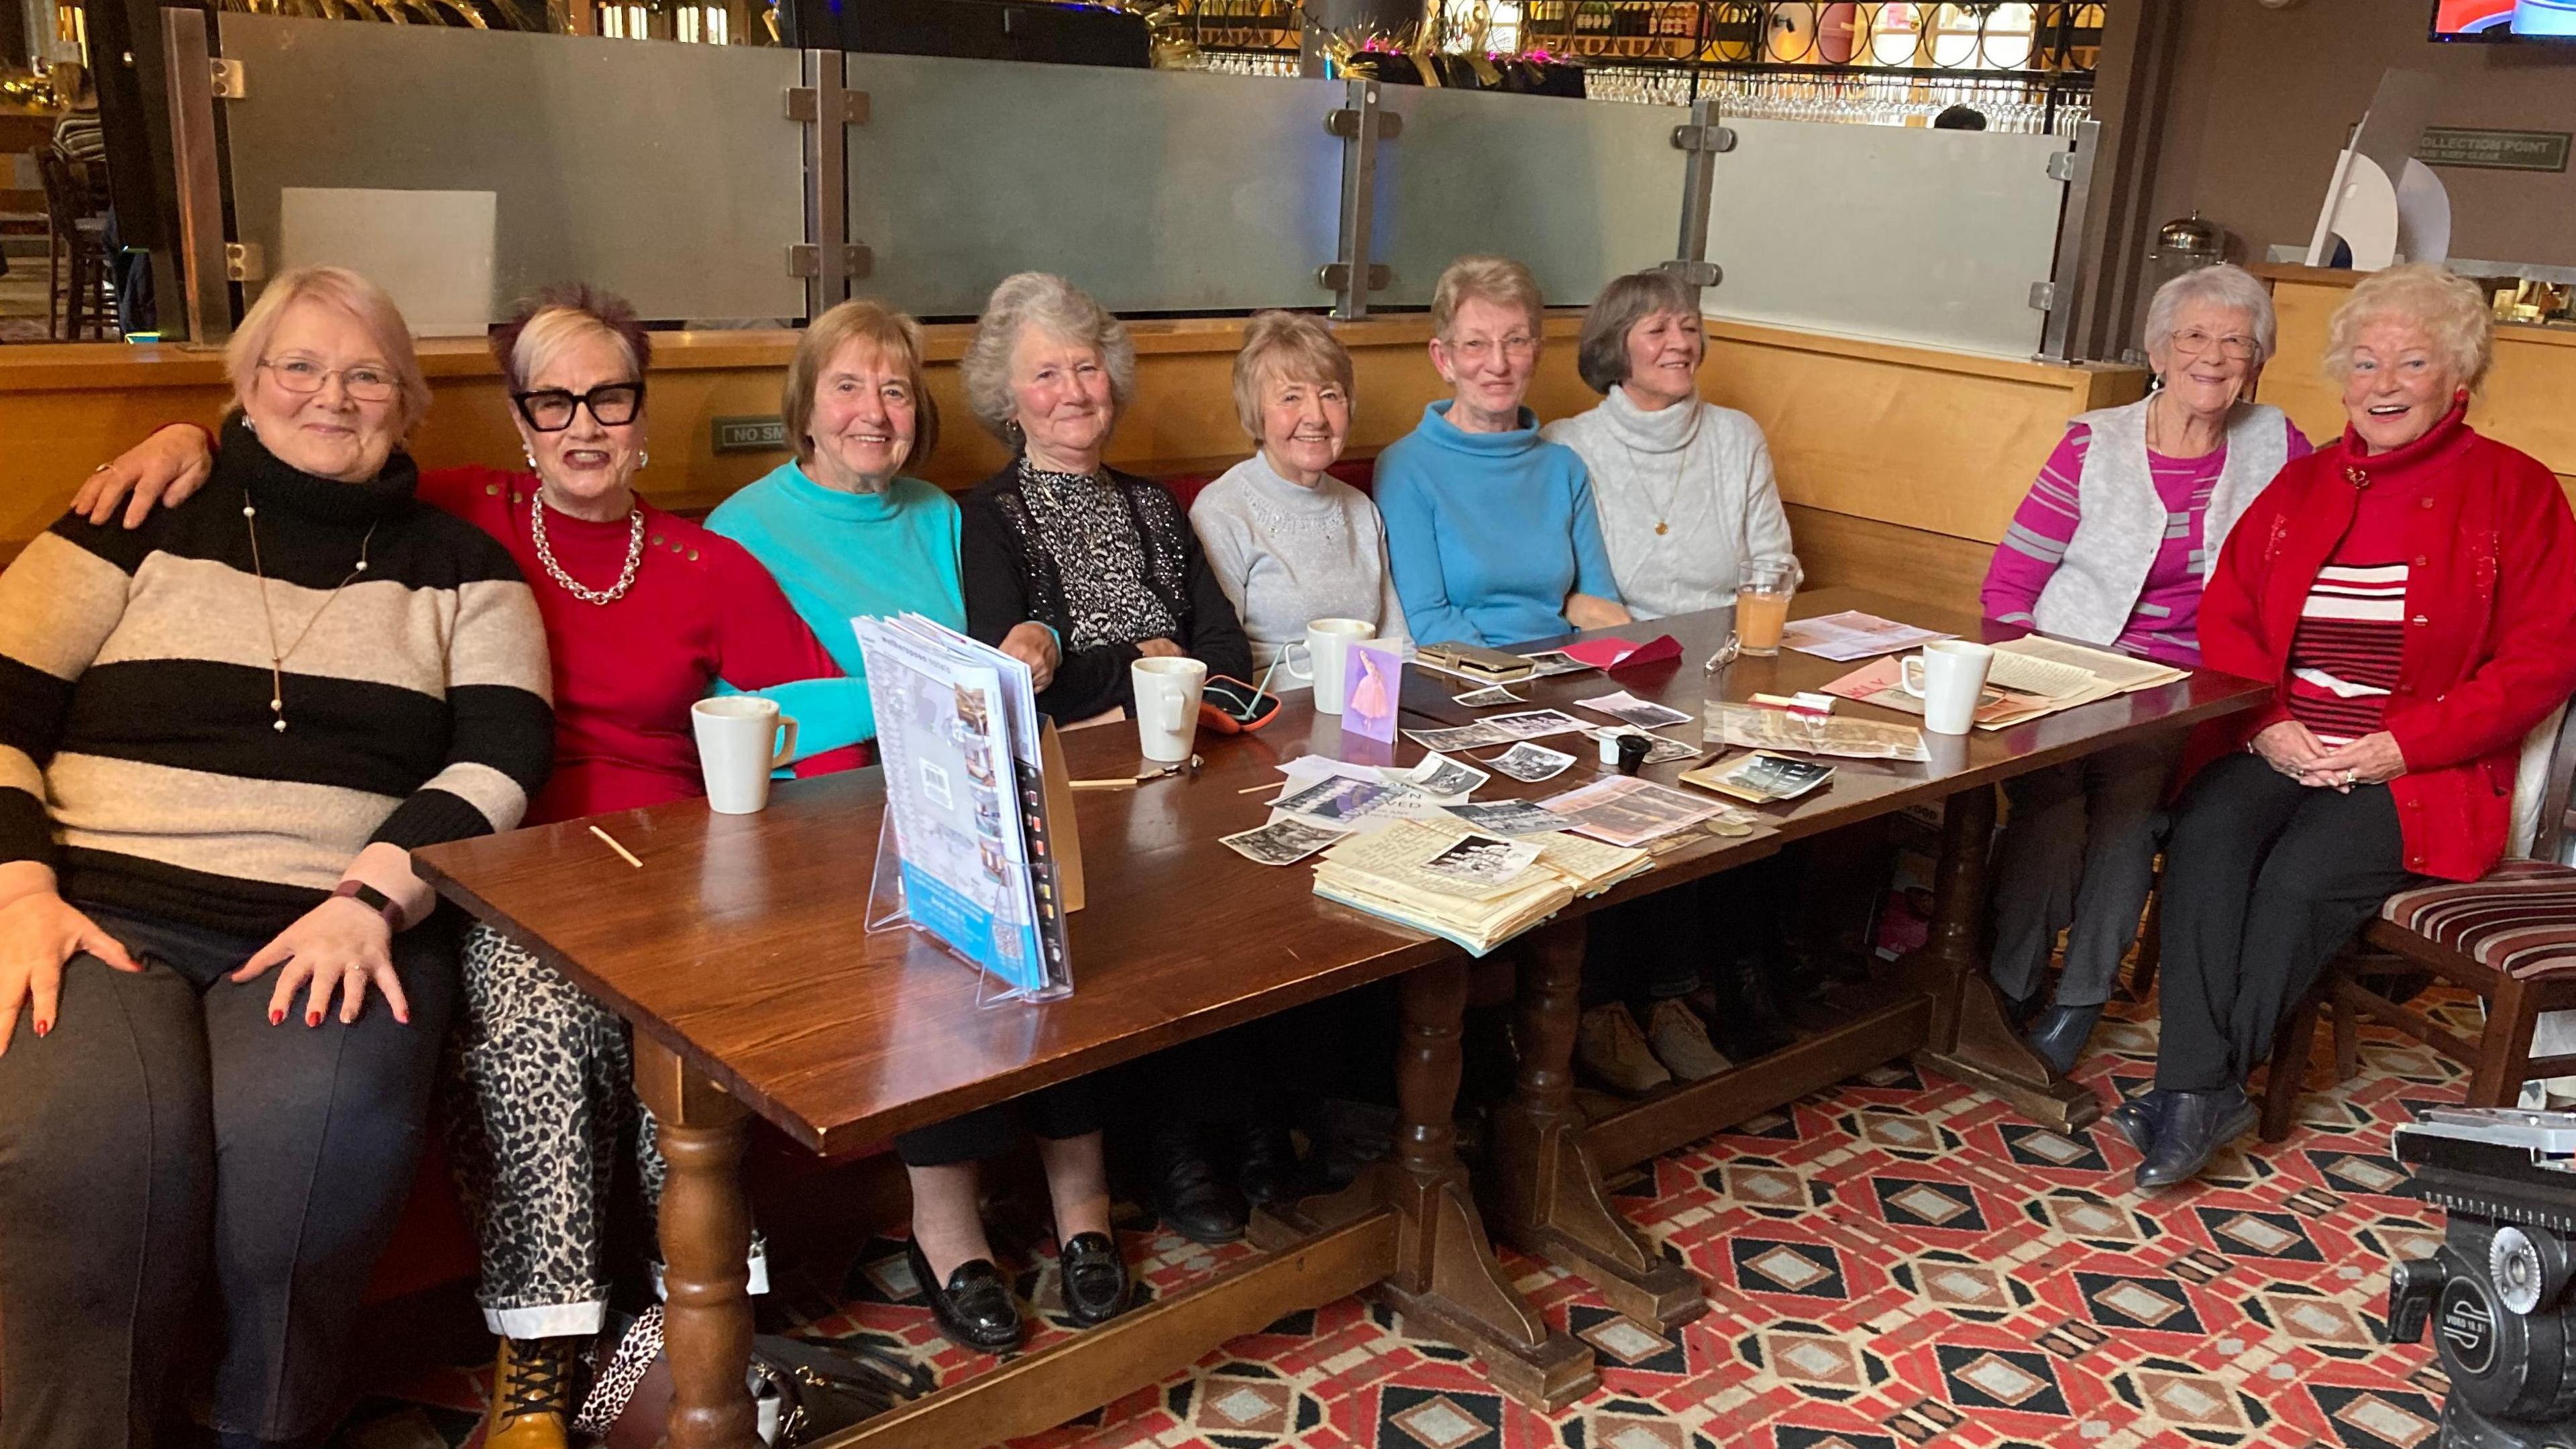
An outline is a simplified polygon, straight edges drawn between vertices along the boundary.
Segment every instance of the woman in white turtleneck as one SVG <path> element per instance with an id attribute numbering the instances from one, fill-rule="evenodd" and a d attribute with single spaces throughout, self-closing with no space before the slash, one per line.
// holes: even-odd
<path id="1" fill-rule="evenodd" d="M 1670 273 L 1650 270 L 1619 277 L 1606 286 L 1586 316 L 1579 343 L 1578 372 L 1606 400 L 1587 412 L 1547 425 L 1542 436 L 1575 449 L 1588 468 L 1610 563 L 1623 601 L 1639 619 L 1679 614 L 1733 604 L 1743 556 L 1791 556 L 1791 537 L 1760 428 L 1746 414 L 1700 401 L 1696 376 L 1706 345 L 1695 291 Z"/>

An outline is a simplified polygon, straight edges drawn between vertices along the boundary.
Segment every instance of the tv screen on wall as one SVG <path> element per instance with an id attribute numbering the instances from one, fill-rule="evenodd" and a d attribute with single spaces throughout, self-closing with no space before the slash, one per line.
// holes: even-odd
<path id="1" fill-rule="evenodd" d="M 2555 41 L 2576 43 L 2576 0 L 2437 0 L 2431 38 L 2440 41 Z"/>

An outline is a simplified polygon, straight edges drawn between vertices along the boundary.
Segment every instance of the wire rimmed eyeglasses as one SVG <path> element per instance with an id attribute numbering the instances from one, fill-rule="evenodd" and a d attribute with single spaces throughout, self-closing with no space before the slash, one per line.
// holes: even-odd
<path id="1" fill-rule="evenodd" d="M 364 364 L 332 370 L 309 358 L 292 357 L 283 359 L 263 359 L 256 365 L 269 372 L 276 385 L 290 393 L 310 395 L 321 392 L 333 376 L 340 378 L 344 391 L 351 399 L 364 402 L 382 402 L 391 399 L 399 389 L 398 381 L 390 369 Z"/>
<path id="2" fill-rule="evenodd" d="M 645 395 L 645 383 L 638 381 L 599 385 L 580 395 L 563 389 L 540 389 L 511 394 L 513 402 L 528 427 L 541 432 L 562 431 L 571 425 L 577 410 L 586 406 L 596 421 L 604 426 L 619 426 L 633 422 L 640 413 Z"/>

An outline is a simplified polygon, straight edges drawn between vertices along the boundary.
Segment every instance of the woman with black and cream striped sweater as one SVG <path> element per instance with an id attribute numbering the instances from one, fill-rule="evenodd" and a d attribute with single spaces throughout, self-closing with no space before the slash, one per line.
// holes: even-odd
<path id="1" fill-rule="evenodd" d="M 9 1387 L 0 1445 L 143 1443 L 165 1412 L 163 1369 L 203 1288 L 220 1304 L 211 1426 L 227 1446 L 295 1442 L 325 1429 L 360 1292 L 408 1187 L 438 1052 L 455 996 L 455 959 L 407 858 L 411 848 L 514 826 L 547 770 L 552 738 L 545 645 L 532 595 L 498 542 L 411 497 L 416 470 L 396 445 L 428 400 L 401 315 L 373 285 L 345 272 L 309 268 L 269 285 L 226 354 L 240 407 L 205 490 L 133 531 L 66 518 L 0 573 L 0 1178 L 0 1377 Z"/>

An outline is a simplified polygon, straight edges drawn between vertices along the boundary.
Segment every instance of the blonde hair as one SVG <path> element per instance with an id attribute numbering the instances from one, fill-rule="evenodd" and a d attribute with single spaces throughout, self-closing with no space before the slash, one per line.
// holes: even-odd
<path id="1" fill-rule="evenodd" d="M 2455 384 L 2476 392 L 2481 389 L 2492 362 L 2494 321 L 2482 291 L 2472 282 L 2432 263 L 2413 263 L 2376 271 L 2360 282 L 2331 318 L 2323 366 L 2328 376 L 2340 380 L 2349 375 L 2359 332 L 2375 321 L 2395 319 L 2414 323 L 2427 333 Z"/>
<path id="2" fill-rule="evenodd" d="M 1528 268 L 1513 259 L 1490 255 L 1468 255 L 1453 261 L 1438 277 L 1430 308 L 1430 318 L 1436 336 L 1449 339 L 1457 311 L 1468 299 L 1480 299 L 1497 306 L 1517 308 L 1527 315 L 1534 335 L 1539 335 L 1543 320 L 1543 302 L 1537 282 Z"/>
<path id="3" fill-rule="evenodd" d="M 1262 391 L 1280 378 L 1338 385 L 1349 400 L 1355 388 L 1354 367 L 1349 353 L 1320 318 L 1313 315 L 1274 309 L 1255 313 L 1246 326 L 1245 339 L 1232 367 L 1232 390 L 1240 422 L 1257 445 L 1261 440 Z"/>
<path id="4" fill-rule="evenodd" d="M 791 445 L 800 463 L 810 465 L 814 459 L 810 429 L 816 393 L 832 360 L 851 342 L 864 342 L 899 365 L 914 399 L 916 420 L 913 442 L 898 467 L 911 467 L 928 458 L 937 446 L 940 417 L 927 389 L 923 366 L 921 329 L 915 319 L 871 299 L 855 298 L 833 306 L 807 326 L 785 376 L 781 413 Z"/>
<path id="5" fill-rule="evenodd" d="M 332 266 L 310 266 L 287 271 L 265 286 L 224 349 L 225 372 L 239 400 L 246 397 L 276 331 L 290 307 L 307 299 L 336 308 L 358 322 L 368 333 L 397 379 L 395 434 L 403 437 L 427 413 L 432 398 L 406 322 L 395 303 L 383 290 L 356 272 Z"/>
<path id="6" fill-rule="evenodd" d="M 587 337 L 604 336 L 616 345 L 636 380 L 642 380 L 651 363 L 651 339 L 625 299 L 583 283 L 547 288 L 515 310 L 512 318 L 494 329 L 490 340 L 493 353 L 512 392 L 522 391 L 561 351 Z"/>
<path id="7" fill-rule="evenodd" d="M 1124 324 L 1096 300 L 1058 275 L 1032 271 L 1007 276 L 992 292 L 959 368 L 968 406 L 984 426 L 1004 443 L 1017 446 L 1021 440 L 1015 422 L 1016 405 L 1010 375 L 1012 355 L 1023 332 L 1032 328 L 1098 352 L 1110 379 L 1113 413 L 1123 413 L 1134 389 L 1137 352 Z"/>

